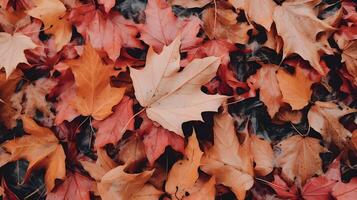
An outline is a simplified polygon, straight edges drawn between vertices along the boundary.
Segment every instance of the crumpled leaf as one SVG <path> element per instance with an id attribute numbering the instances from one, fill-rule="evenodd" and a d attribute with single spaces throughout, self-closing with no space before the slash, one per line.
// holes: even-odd
<path id="1" fill-rule="evenodd" d="M 215 198 L 216 189 L 215 184 L 215 177 L 211 177 L 208 181 L 204 182 L 203 181 L 199 179 L 194 186 L 189 192 L 190 195 L 183 198 L 185 200 L 214 200 Z"/>
<path id="2" fill-rule="evenodd" d="M 130 74 L 132 79 L 136 97 L 142 107 L 146 107 L 146 112 L 149 118 L 157 122 L 167 129 L 174 132 L 179 135 L 183 136 L 183 132 L 181 127 L 182 123 L 191 120 L 202 120 L 201 112 L 206 111 L 216 111 L 226 97 L 219 95 L 207 95 L 200 90 L 201 86 L 206 83 L 215 76 L 219 63 L 218 59 L 214 57 L 209 57 L 202 59 L 197 59 L 191 62 L 183 71 L 178 72 L 180 68 L 179 64 L 180 58 L 179 52 L 180 40 L 178 37 L 173 43 L 163 49 L 162 54 L 156 54 L 151 47 L 147 55 L 146 65 L 144 69 L 138 70 L 131 67 Z M 147 77 L 153 77 L 148 80 Z"/>
<path id="3" fill-rule="evenodd" d="M 311 137 L 303 137 L 299 135 L 294 135 L 284 140 L 277 144 L 277 147 L 281 150 L 276 152 L 276 162 L 278 167 L 282 167 L 282 175 L 287 181 L 291 182 L 295 182 L 296 180 L 302 184 L 306 183 L 306 180 L 316 174 L 322 174 L 322 162 L 319 153 L 326 152 L 326 149 L 320 145 L 319 140 Z"/>
<path id="4" fill-rule="evenodd" d="M 28 49 L 32 49 L 36 47 L 37 46 L 29 37 L 24 35 L 20 33 L 15 33 L 12 35 L 5 32 L 1 32 L 0 35 L 0 67 L 4 67 L 6 72 L 6 77 L 7 79 L 10 75 L 16 68 L 19 63 L 28 63 L 24 53 L 24 50 Z"/>
<path id="5" fill-rule="evenodd" d="M 67 61 L 67 63 L 70 67 L 73 73 L 75 78 L 76 87 L 76 97 L 73 101 L 73 106 L 81 115 L 86 116 L 91 115 L 94 119 L 98 120 L 102 120 L 108 116 L 112 113 L 112 107 L 118 103 L 122 98 L 124 94 L 125 88 L 115 88 L 111 87 L 109 78 L 110 74 L 110 70 L 109 66 L 104 65 L 101 60 L 97 53 L 90 44 L 84 45 L 84 50 L 82 55 L 79 59 L 75 59 Z"/>
<path id="6" fill-rule="evenodd" d="M 349 145 L 349 141 L 353 134 L 343 126 L 339 121 L 341 117 L 350 113 L 357 112 L 357 110 L 350 108 L 346 106 L 340 106 L 331 102 L 316 102 L 310 109 L 308 113 L 308 120 L 311 127 L 322 135 L 322 136 L 327 143 L 333 142 L 342 149 Z"/>
<path id="7" fill-rule="evenodd" d="M 31 16 L 42 20 L 44 24 L 44 28 L 46 33 L 54 35 L 55 39 L 56 49 L 57 51 L 61 50 L 63 46 L 67 44 L 70 40 L 72 35 L 72 29 L 71 25 L 68 21 L 65 16 L 66 12 L 66 8 L 62 2 L 58 0 L 32 0 L 36 6 L 26 12 Z"/>
<path id="8" fill-rule="evenodd" d="M 122 137 L 126 130 L 134 130 L 134 120 L 130 119 L 133 117 L 133 100 L 126 96 L 124 97 L 114 110 L 114 113 L 102 121 L 93 121 L 93 127 L 97 129 L 95 142 L 94 146 L 97 148 L 102 147 L 109 143 L 116 144 Z"/>
<path id="9" fill-rule="evenodd" d="M 140 27 L 141 33 L 141 38 L 144 42 L 152 47 L 156 52 L 160 52 L 163 47 L 173 42 L 178 35 L 181 35 L 181 49 L 185 50 L 201 43 L 203 39 L 196 37 L 199 31 L 201 22 L 199 18 L 193 16 L 187 19 L 178 19 L 173 13 L 171 7 L 167 4 L 165 0 L 148 0 L 147 6 L 145 10 L 146 18 L 146 23 Z"/>
<path id="10" fill-rule="evenodd" d="M 41 167 L 46 167 L 45 181 L 47 190 L 50 191 L 54 188 L 55 184 L 55 179 L 64 179 L 66 174 L 65 159 L 65 154 L 63 148 L 54 134 L 50 129 L 37 125 L 32 119 L 27 117 L 22 117 L 25 132 L 29 134 L 13 140 L 8 141 L 1 146 L 11 154 L 11 161 L 19 160 L 19 159 L 23 158 L 29 161 L 29 165 L 27 170 L 27 174 L 30 174 L 32 170 Z"/>
<path id="11" fill-rule="evenodd" d="M 193 187 L 195 183 L 199 176 L 198 170 L 203 152 L 200 150 L 199 145 L 195 132 L 193 132 L 189 139 L 188 143 L 185 149 L 185 158 L 175 163 L 172 167 L 168 175 L 167 180 L 165 187 L 165 191 L 171 194 L 172 198 L 179 200 L 185 196 L 185 194 L 189 188 Z"/>
<path id="12" fill-rule="evenodd" d="M 281 6 L 277 6 L 274 11 L 273 18 L 276 25 L 277 31 L 284 41 L 283 54 L 283 58 L 293 53 L 299 54 L 304 59 L 310 62 L 311 66 L 318 72 L 323 75 L 327 74 L 327 69 L 320 65 L 320 51 L 327 52 L 327 49 L 320 43 L 316 41 L 316 35 L 320 32 L 328 32 L 333 30 L 333 28 L 325 22 L 317 18 L 317 17 L 313 9 L 320 1 L 316 0 L 304 0 L 300 1 L 284 1 Z"/>

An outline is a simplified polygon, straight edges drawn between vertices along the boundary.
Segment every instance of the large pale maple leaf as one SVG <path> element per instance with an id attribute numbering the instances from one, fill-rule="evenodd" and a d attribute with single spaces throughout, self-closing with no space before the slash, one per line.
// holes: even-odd
<path id="1" fill-rule="evenodd" d="M 157 122 L 165 128 L 178 134 L 183 136 L 183 132 L 181 127 L 182 123 L 192 120 L 203 120 L 201 114 L 203 111 L 216 111 L 221 104 L 227 97 L 220 95 L 207 95 L 201 91 L 201 86 L 213 78 L 216 74 L 217 69 L 219 65 L 219 59 L 215 57 L 208 57 L 201 59 L 196 59 L 189 64 L 180 73 L 180 56 L 179 52 L 180 44 L 180 38 L 178 37 L 168 46 L 164 47 L 163 51 L 159 54 L 155 53 L 152 47 L 148 51 L 145 69 L 137 69 L 131 68 L 130 75 L 132 79 L 136 97 L 140 104 L 145 108 L 149 118 Z"/>

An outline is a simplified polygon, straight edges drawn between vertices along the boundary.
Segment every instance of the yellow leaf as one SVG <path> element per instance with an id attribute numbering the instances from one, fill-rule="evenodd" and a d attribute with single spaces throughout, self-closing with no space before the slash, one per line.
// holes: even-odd
<path id="1" fill-rule="evenodd" d="M 168 193 L 172 195 L 172 198 L 178 198 L 180 199 L 185 196 L 185 194 L 189 188 L 193 187 L 195 183 L 199 176 L 198 169 L 200 165 L 200 161 L 203 153 L 200 149 L 199 144 L 194 131 L 189 139 L 187 147 L 185 149 L 185 158 L 175 163 L 169 172 L 165 188 Z"/>
<path id="2" fill-rule="evenodd" d="M 162 125 L 163 127 L 180 135 L 183 136 L 183 132 L 181 126 L 183 122 L 194 120 L 202 120 L 201 113 L 205 111 L 216 111 L 221 104 L 227 97 L 219 95 L 207 95 L 201 91 L 201 86 L 211 80 L 216 74 L 217 69 L 219 65 L 219 58 L 213 57 L 208 57 L 201 59 L 197 59 L 188 64 L 180 73 L 180 56 L 179 52 L 180 42 L 179 36 L 169 46 L 165 46 L 160 54 L 156 54 L 151 47 L 147 55 L 146 65 L 143 69 L 139 70 L 131 68 L 130 73 L 135 91 L 135 95 L 141 106 L 145 107 L 148 117 Z"/>
<path id="3" fill-rule="evenodd" d="M 5 32 L 1 32 L 0 35 L 0 67 L 4 67 L 6 72 L 6 77 L 7 79 L 10 75 L 16 68 L 19 63 L 28 63 L 24 53 L 24 50 L 28 49 L 32 49 L 36 47 L 36 45 L 29 37 L 24 35 L 20 33 L 15 33 L 11 35 Z"/>
<path id="4" fill-rule="evenodd" d="M 57 51 L 61 50 L 63 46 L 67 44 L 70 40 L 72 35 L 72 29 L 71 25 L 68 20 L 64 17 L 66 13 L 66 8 L 62 2 L 58 0 L 34 0 L 35 7 L 26 12 L 31 16 L 43 20 L 45 32 L 49 34 L 53 34 L 55 38 L 55 42 Z"/>
<path id="5" fill-rule="evenodd" d="M 11 161 L 19 160 L 23 158 L 29 161 L 29 165 L 27 171 L 28 175 L 34 169 L 40 167 L 46 167 L 45 181 L 47 190 L 50 191 L 54 188 L 55 184 L 55 179 L 61 179 L 65 178 L 66 171 L 65 164 L 65 154 L 61 145 L 60 145 L 58 140 L 51 130 L 47 128 L 41 127 L 35 123 L 32 119 L 27 117 L 22 117 L 25 132 L 29 134 L 9 141 L 3 144 L 2 147 L 11 154 Z"/>
<path id="6" fill-rule="evenodd" d="M 71 60 L 66 63 L 71 67 L 71 68 L 75 78 L 76 90 L 76 98 L 73 102 L 73 105 L 79 113 L 85 116 L 91 115 L 94 119 L 98 120 L 102 120 L 108 116 L 112 113 L 112 107 L 119 103 L 123 96 L 126 88 L 115 88 L 111 87 L 110 82 L 110 66 L 107 66 L 102 63 L 101 59 L 89 42 L 84 48 L 82 56 L 78 59 Z"/>
<path id="7" fill-rule="evenodd" d="M 303 185 L 307 179 L 312 177 L 313 175 L 322 173 L 322 162 L 319 154 L 326 151 L 326 149 L 320 145 L 319 140 L 311 137 L 303 137 L 299 135 L 294 135 L 280 142 L 277 146 L 280 150 L 276 155 L 277 166 L 282 168 L 282 174 L 285 179 L 292 183 L 296 180 Z"/>

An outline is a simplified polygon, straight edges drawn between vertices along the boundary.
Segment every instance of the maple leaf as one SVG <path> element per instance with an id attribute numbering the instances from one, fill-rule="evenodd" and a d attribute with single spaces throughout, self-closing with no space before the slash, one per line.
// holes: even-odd
<path id="1" fill-rule="evenodd" d="M 236 19 L 237 19 L 238 15 L 230 9 L 220 8 L 216 9 L 212 8 L 209 8 L 203 11 L 202 18 L 204 23 L 203 27 L 207 34 L 210 39 L 223 39 L 233 43 L 244 43 L 248 42 L 249 37 L 247 33 L 249 29 L 253 28 L 252 26 L 246 23 L 238 23 Z"/>
<path id="2" fill-rule="evenodd" d="M 175 150 L 184 154 L 184 139 L 173 132 L 169 131 L 158 125 L 154 122 L 149 119 L 144 114 L 143 119 L 143 123 L 138 131 L 144 136 L 143 142 L 145 146 L 146 155 L 148 160 L 152 166 L 156 160 L 164 153 L 167 146 L 171 146 Z"/>
<path id="3" fill-rule="evenodd" d="M 72 35 L 72 29 L 71 25 L 64 16 L 65 16 L 66 12 L 66 8 L 62 2 L 58 0 L 33 0 L 35 7 L 26 12 L 31 16 L 43 20 L 45 32 L 49 34 L 53 34 L 55 38 L 55 42 L 57 51 L 61 50 L 63 46 L 67 44 L 70 40 Z"/>
<path id="4" fill-rule="evenodd" d="M 139 40 L 136 37 L 138 31 L 133 22 L 127 20 L 117 12 L 112 12 L 107 15 L 96 9 L 94 5 L 87 4 L 75 8 L 71 11 L 68 18 L 76 27 L 79 33 L 89 41 L 93 47 L 99 50 L 106 52 L 111 60 L 115 61 L 120 54 L 121 47 L 135 47 L 139 48 L 142 47 Z"/>
<path id="5" fill-rule="evenodd" d="M 325 22 L 317 18 L 313 9 L 315 5 L 320 2 L 316 0 L 308 0 L 306 1 L 297 1 L 299 2 L 287 1 L 282 4 L 283 5 L 275 7 L 273 18 L 276 25 L 277 31 L 282 38 L 284 42 L 283 53 L 283 58 L 293 53 L 299 54 L 303 59 L 308 60 L 313 68 L 321 74 L 324 75 L 327 73 L 327 69 L 320 65 L 320 58 L 319 51 L 327 51 L 316 40 L 316 35 L 320 32 L 327 31 L 331 31 L 334 29 Z M 314 27 L 313 29 L 310 27 Z"/>
<path id="6" fill-rule="evenodd" d="M 54 188 L 55 184 L 55 179 L 64 179 L 66 174 L 65 163 L 65 155 L 63 149 L 58 140 L 51 130 L 47 128 L 41 127 L 35 123 L 32 119 L 27 117 L 22 118 L 25 132 L 29 134 L 9 141 L 3 144 L 2 147 L 12 155 L 10 161 L 14 161 L 23 158 L 29 161 L 29 165 L 27 170 L 27 174 L 31 173 L 32 170 L 38 167 L 42 167 L 43 166 L 47 168 L 45 176 L 45 181 L 47 190 L 50 191 Z"/>
<path id="7" fill-rule="evenodd" d="M 88 178 L 76 172 L 75 173 L 68 175 L 63 183 L 57 188 L 53 191 L 47 194 L 46 200 L 70 199 L 77 200 L 89 200 L 90 198 L 90 191 L 92 191 L 93 190 L 94 182 Z"/>
<path id="8" fill-rule="evenodd" d="M 331 102 L 315 102 L 315 105 L 311 107 L 308 113 L 308 119 L 309 123 L 312 128 L 320 133 L 324 139 L 327 143 L 333 142 L 342 149 L 348 144 L 351 137 L 352 137 L 352 133 L 343 126 L 339 121 L 341 117 L 350 113 L 357 112 L 357 110 L 350 108 L 346 106 L 340 106 Z"/>
<path id="9" fill-rule="evenodd" d="M 104 149 L 98 149 L 98 160 L 94 163 L 87 161 L 81 161 L 81 163 L 84 168 L 97 182 L 97 186 L 98 192 L 102 199 L 105 200 L 117 199 L 121 200 L 134 199 L 138 196 L 136 194 L 140 195 L 146 183 L 151 176 L 154 170 L 133 174 L 129 174 L 124 171 L 127 165 L 117 166 L 106 153 Z"/>
<path id="10" fill-rule="evenodd" d="M 199 8 L 203 7 L 213 1 L 211 0 L 172 0 L 171 4 L 174 5 L 183 6 L 181 7 L 188 8 Z"/>
<path id="11" fill-rule="evenodd" d="M 282 167 L 282 174 L 289 182 L 300 181 L 303 185 L 307 179 L 311 177 L 315 174 L 322 174 L 322 162 L 318 154 L 326 151 L 326 149 L 320 145 L 319 140 L 311 137 L 303 137 L 299 135 L 294 135 L 280 142 L 277 146 L 281 151 L 276 154 L 276 158 L 277 166 Z"/>
<path id="12" fill-rule="evenodd" d="M 229 1 L 235 8 L 244 10 L 246 15 L 248 19 L 253 21 L 261 25 L 268 31 L 270 31 L 271 26 L 273 22 L 273 16 L 274 10 L 277 5 L 271 0 L 229 0 Z"/>
<path id="13" fill-rule="evenodd" d="M 250 189 L 253 185 L 254 181 L 252 177 L 254 173 L 253 161 L 256 161 L 256 170 L 257 174 L 265 175 L 271 172 L 273 168 L 272 157 L 273 159 L 273 152 L 269 143 L 267 144 L 254 136 L 249 137 L 248 133 L 242 133 L 244 137 L 242 144 L 240 144 L 238 138 L 235 133 L 235 129 L 233 120 L 229 114 L 225 113 L 214 118 L 214 145 L 206 151 L 201 164 L 201 169 L 207 173 L 215 176 L 217 183 L 230 187 L 238 199 L 244 199 L 246 191 Z"/>
<path id="14" fill-rule="evenodd" d="M 133 100 L 128 97 L 124 96 L 124 97 L 114 110 L 114 113 L 104 120 L 102 121 L 94 121 L 93 126 L 97 129 L 96 138 L 94 146 L 97 148 L 102 147 L 109 143 L 116 144 L 121 138 L 126 130 L 134 130 L 134 121 L 130 119 L 133 117 Z"/>
<path id="15" fill-rule="evenodd" d="M 16 68 L 19 63 L 28 63 L 24 53 L 24 50 L 28 49 L 32 49 L 36 47 L 37 45 L 28 37 L 20 33 L 15 33 L 12 35 L 4 32 L 0 32 L 0 66 L 5 68 L 6 73 L 6 77 L 7 79 L 10 75 Z"/>
<path id="16" fill-rule="evenodd" d="M 282 69 L 278 70 L 276 75 L 283 98 L 282 100 L 285 102 L 290 104 L 293 110 L 297 110 L 301 109 L 306 106 L 309 102 L 312 93 L 311 86 L 314 83 L 309 78 L 304 72 L 302 68 L 298 65 L 295 68 L 295 73 L 291 74 L 286 71 Z"/>
<path id="17" fill-rule="evenodd" d="M 143 162 L 146 160 L 146 154 L 144 144 L 141 137 L 138 136 L 140 135 L 134 134 L 132 136 L 127 139 L 123 139 L 120 143 L 119 150 L 117 157 L 121 162 L 126 163 L 127 167 L 126 170 L 131 171 L 131 170 L 133 166 L 135 169 L 135 167 L 138 163 Z M 136 169 L 132 170 L 132 171 L 136 171 L 134 170 Z"/>
<path id="18" fill-rule="evenodd" d="M 191 17 L 185 20 L 179 19 L 174 15 L 170 6 L 163 0 L 149 0 L 147 6 L 145 10 L 146 19 L 146 23 L 140 27 L 141 33 L 141 39 L 147 44 L 153 47 L 155 51 L 160 52 L 163 47 L 173 42 L 177 36 L 181 34 L 182 36 L 181 40 L 182 44 L 181 49 L 184 50 L 197 45 L 202 42 L 203 38 L 197 38 L 196 36 L 199 32 L 201 20 L 197 17 Z"/>
<path id="19" fill-rule="evenodd" d="M 167 181 L 165 186 L 165 190 L 170 194 L 171 194 L 172 198 L 179 199 L 183 198 L 188 189 L 194 186 L 195 183 L 199 176 L 198 170 L 203 152 L 200 150 L 199 145 L 195 132 L 189 138 L 188 144 L 185 149 L 185 158 L 175 163 L 172 167 L 168 175 Z"/>
<path id="20" fill-rule="evenodd" d="M 321 176 L 310 179 L 306 184 L 305 184 L 301 191 L 302 195 L 305 200 L 329 200 L 331 189 L 335 186 L 336 182 L 335 180 L 330 180 L 324 176 Z"/>
<path id="21" fill-rule="evenodd" d="M 209 57 L 192 61 L 183 71 L 179 72 L 180 68 L 179 64 L 180 58 L 179 52 L 180 40 L 178 37 L 173 43 L 165 47 L 160 55 L 155 53 L 152 47 L 148 50 L 146 65 L 144 69 L 138 70 L 131 67 L 130 74 L 132 79 L 136 97 L 142 107 L 146 107 L 146 112 L 149 118 L 157 122 L 165 128 L 178 134 L 183 136 L 183 132 L 181 126 L 182 123 L 190 120 L 202 120 L 201 112 L 206 111 L 216 111 L 219 106 L 227 97 L 219 95 L 207 95 L 200 90 L 201 86 L 214 77 L 219 65 L 219 60 L 214 57 Z M 153 77 L 148 80 L 147 77 Z"/>
<path id="22" fill-rule="evenodd" d="M 278 175 L 274 175 L 274 181 L 271 183 L 269 183 L 270 187 L 272 187 L 278 196 L 285 199 L 297 199 L 297 193 L 298 191 L 296 185 L 294 185 L 291 187 L 289 187 L 285 181 Z"/>
<path id="23" fill-rule="evenodd" d="M 124 94 L 125 88 L 115 88 L 111 87 L 109 78 L 110 72 L 110 68 L 102 63 L 101 59 L 97 53 L 90 44 L 84 45 L 84 50 L 82 56 L 78 59 L 70 60 L 65 62 L 70 66 L 75 78 L 76 87 L 76 97 L 74 102 L 73 100 L 73 106 L 81 115 L 86 116 L 91 115 L 94 119 L 98 120 L 102 120 L 108 116 L 112 113 L 112 107 L 118 103 L 122 98 Z"/>
<path id="24" fill-rule="evenodd" d="M 103 200 L 108 200 L 112 199 L 125 200 L 129 199 L 133 196 L 135 196 L 135 193 L 140 191 L 140 189 L 144 187 L 145 184 L 152 175 L 153 171 L 145 171 L 141 173 L 133 174 L 129 174 L 124 172 L 125 166 L 118 166 L 105 174 L 102 178 L 100 183 L 98 183 L 98 191 Z"/>
<path id="25" fill-rule="evenodd" d="M 278 69 L 278 66 L 271 64 L 265 64 L 267 65 L 263 65 L 263 67 L 259 69 L 256 75 L 250 77 L 247 81 L 251 83 L 254 87 L 255 88 L 259 89 L 259 95 L 261 102 L 262 100 L 267 107 L 267 109 L 269 114 L 272 119 L 277 112 L 278 112 L 280 107 L 282 103 L 282 94 L 280 90 L 276 73 Z"/>

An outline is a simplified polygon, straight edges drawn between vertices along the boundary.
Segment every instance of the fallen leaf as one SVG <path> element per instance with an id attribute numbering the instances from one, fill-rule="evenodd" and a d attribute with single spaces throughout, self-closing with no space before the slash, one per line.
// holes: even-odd
<path id="1" fill-rule="evenodd" d="M 282 168 L 282 176 L 290 182 L 298 181 L 303 185 L 306 181 L 306 180 L 316 174 L 322 174 L 322 162 L 319 153 L 325 152 L 327 150 L 319 144 L 319 140 L 311 137 L 303 137 L 299 135 L 294 135 L 284 140 L 277 144 L 277 146 L 281 151 L 276 153 L 276 160 L 277 166 Z"/>
<path id="2" fill-rule="evenodd" d="M 183 6 L 181 7 L 188 8 L 201 8 L 210 3 L 211 2 L 213 1 L 211 0 L 172 0 L 171 4 L 174 5 Z"/>
<path id="3" fill-rule="evenodd" d="M 162 54 L 156 54 L 152 48 L 148 50 L 146 65 L 144 69 L 138 70 L 131 67 L 130 74 L 132 79 L 136 97 L 142 107 L 146 107 L 146 112 L 149 118 L 157 122 L 165 128 L 179 135 L 183 136 L 183 132 L 181 127 L 182 123 L 191 120 L 202 120 L 201 112 L 206 111 L 216 111 L 226 97 L 219 95 L 207 95 L 200 90 L 201 86 L 206 83 L 215 76 L 219 63 L 218 59 L 214 57 L 209 57 L 202 59 L 197 59 L 191 62 L 183 71 L 178 72 L 180 68 L 179 64 L 180 58 L 179 52 L 180 40 L 178 37 L 173 43 L 163 49 Z M 147 77 L 153 77 L 148 80 Z"/>
<path id="4" fill-rule="evenodd" d="M 285 181 L 278 175 L 274 175 L 274 181 L 268 185 L 271 187 L 272 187 L 278 196 L 285 199 L 292 199 L 290 200 L 298 199 L 297 194 L 298 191 L 296 185 L 294 185 L 291 187 L 289 187 Z"/>
<path id="5" fill-rule="evenodd" d="M 162 194 L 164 194 L 165 193 L 155 188 L 153 185 L 149 184 L 145 184 L 144 187 L 143 187 L 132 196 L 131 200 L 158 200 Z"/>
<path id="6" fill-rule="evenodd" d="M 114 7 L 116 1 L 114 0 L 99 0 L 98 2 L 101 4 L 103 4 L 105 9 L 105 12 L 109 13 L 110 10 L 112 10 L 110 9 Z"/>
<path id="7" fill-rule="evenodd" d="M 160 52 L 163 47 L 173 42 L 177 36 L 181 34 L 181 40 L 182 44 L 181 49 L 187 49 L 193 46 L 195 46 L 202 42 L 203 39 L 196 37 L 199 31 L 201 22 L 199 18 L 194 16 L 189 18 L 185 20 L 179 19 L 174 15 L 170 6 L 163 0 L 148 0 L 147 6 L 145 10 L 146 19 L 146 23 L 140 27 L 141 33 L 141 39 L 147 44 L 151 46 L 156 52 Z"/>
<path id="8" fill-rule="evenodd" d="M 160 126 L 154 122 L 149 119 L 144 114 L 142 125 L 138 131 L 144 136 L 143 142 L 145 146 L 146 155 L 148 160 L 152 166 L 156 160 L 165 152 L 166 147 L 171 146 L 175 150 L 184 154 L 184 138 Z"/>
<path id="9" fill-rule="evenodd" d="M 251 134 L 249 139 L 250 139 L 251 145 L 250 147 L 254 162 L 255 163 L 254 168 L 255 173 L 259 176 L 265 176 L 272 172 L 274 167 L 274 163 L 273 162 L 274 158 L 274 154 L 270 144 L 269 142 L 265 140 L 258 137 L 258 136 Z"/>
<path id="10" fill-rule="evenodd" d="M 101 182 L 100 181 L 105 174 L 112 169 L 116 167 L 116 163 L 109 157 L 104 149 L 99 149 L 101 148 L 97 149 L 97 153 L 98 157 L 95 163 L 93 163 L 89 161 L 81 160 L 80 162 L 85 170 L 89 173 L 92 178 L 94 178 L 97 182 Z"/>
<path id="11" fill-rule="evenodd" d="M 70 40 L 72 35 L 72 29 L 71 25 L 65 17 L 66 12 L 66 8 L 62 2 L 58 0 L 33 0 L 35 7 L 26 12 L 31 16 L 42 20 L 44 24 L 44 29 L 47 34 L 53 34 L 55 38 L 55 42 L 57 51 L 61 50 L 63 46 L 67 44 Z"/>
<path id="12" fill-rule="evenodd" d="M 269 114 L 272 119 L 277 112 L 278 112 L 280 107 L 282 103 L 282 93 L 279 86 L 277 76 L 278 66 L 271 64 L 265 64 L 267 65 L 263 65 L 263 67 L 258 70 L 256 75 L 249 77 L 248 82 L 251 82 L 254 87 L 254 88 L 259 89 L 259 95 L 261 102 L 262 100 L 267 107 L 267 109 Z"/>
<path id="13" fill-rule="evenodd" d="M 34 169 L 42 166 L 47 168 L 45 175 L 45 181 L 47 190 L 50 191 L 54 188 L 55 184 L 55 179 L 64 179 L 66 174 L 65 159 L 65 154 L 61 145 L 58 140 L 54 134 L 50 129 L 37 125 L 32 119 L 27 117 L 22 117 L 25 132 L 29 134 L 4 143 L 2 147 L 11 154 L 11 161 L 15 161 L 23 158 L 29 161 L 29 165 L 27 170 L 27 174 L 31 173 Z"/>
<path id="14" fill-rule="evenodd" d="M 182 199 L 189 188 L 193 187 L 195 183 L 199 176 L 198 170 L 203 152 L 200 150 L 199 145 L 195 132 L 193 132 L 189 139 L 188 143 L 185 149 L 185 158 L 175 163 L 172 167 L 168 175 L 167 180 L 165 187 L 165 191 L 172 195 L 170 196 L 175 199 Z"/>
<path id="15" fill-rule="evenodd" d="M 107 15 L 96 9 L 94 5 L 88 4 L 77 7 L 71 11 L 68 18 L 76 27 L 79 33 L 81 33 L 91 44 L 95 48 L 99 50 L 106 52 L 111 60 L 115 61 L 120 54 L 120 51 L 123 46 L 128 47 L 134 47 L 138 48 L 142 47 L 139 40 L 136 37 L 138 31 L 133 22 L 127 20 L 117 12 L 112 12 Z"/>
<path id="16" fill-rule="evenodd" d="M 302 197 L 306 200 L 329 200 L 330 196 L 330 193 L 332 189 L 336 183 L 336 181 L 327 179 L 325 176 L 318 176 L 320 177 L 315 177 L 311 179 L 308 181 L 307 182 L 302 189 L 301 194 L 302 192 Z"/>
<path id="17" fill-rule="evenodd" d="M 183 200 L 214 200 L 215 198 L 216 189 L 215 186 L 215 177 L 211 177 L 208 181 L 204 182 L 199 179 L 194 186 L 194 188 L 189 191 L 189 196 L 184 197 Z"/>
<path id="18" fill-rule="evenodd" d="M 354 79 L 354 84 L 357 85 L 357 46 L 357 41 L 353 41 L 349 43 L 342 49 L 342 62 L 345 62 L 346 66 L 347 69 L 351 76 L 352 75 Z"/>
<path id="19" fill-rule="evenodd" d="M 134 120 L 132 119 L 133 115 L 133 100 L 126 96 L 120 102 L 114 109 L 114 113 L 102 121 L 93 121 L 93 127 L 97 129 L 95 142 L 94 146 L 97 148 L 102 147 L 110 143 L 115 144 L 121 139 L 123 135 L 126 130 L 134 130 Z"/>
<path id="20" fill-rule="evenodd" d="M 142 140 L 142 138 L 135 134 L 134 134 L 130 137 L 120 142 L 119 151 L 117 158 L 122 162 L 126 164 L 126 170 L 130 171 L 132 166 L 134 166 L 134 167 L 140 163 L 146 161 L 146 154 L 144 144 Z M 135 171 L 135 170 L 136 169 L 132 170 Z"/>
<path id="21" fill-rule="evenodd" d="M 92 191 L 93 190 L 94 182 L 88 178 L 76 172 L 67 176 L 65 181 L 57 188 L 53 191 L 48 193 L 46 199 L 47 200 L 58 200 L 62 199 L 64 200 L 68 199 L 79 200 L 90 200 L 90 191 Z"/>
<path id="22" fill-rule="evenodd" d="M 84 50 L 82 55 L 79 59 L 75 59 L 67 61 L 67 63 L 71 68 L 75 78 L 76 87 L 76 97 L 74 102 L 73 100 L 73 106 L 81 115 L 86 116 L 91 115 L 94 119 L 98 120 L 102 120 L 108 116 L 112 113 L 112 107 L 118 103 L 122 98 L 124 94 L 125 88 L 115 88 L 111 87 L 109 78 L 110 72 L 110 68 L 102 63 L 101 59 L 97 53 L 90 44 L 84 45 Z"/>
<path id="23" fill-rule="evenodd" d="M 316 35 L 320 32 L 325 32 L 332 31 L 333 28 L 323 21 L 318 19 L 313 9 L 320 1 L 314 0 L 306 0 L 304 1 L 287 1 L 283 2 L 281 6 L 277 6 L 274 11 L 273 18 L 276 25 L 277 31 L 282 38 L 284 42 L 283 53 L 283 58 L 291 54 L 295 53 L 300 55 L 304 59 L 310 62 L 311 66 L 322 75 L 326 75 L 328 69 L 320 65 L 320 51 L 326 51 L 319 42 L 316 41 Z"/>
<path id="24" fill-rule="evenodd" d="M 277 6 L 274 1 L 270 0 L 229 0 L 229 1 L 235 8 L 244 10 L 246 14 L 248 19 L 253 21 L 261 25 L 268 31 L 270 31 L 271 26 L 273 22 L 273 15 L 275 7 Z"/>
<path id="25" fill-rule="evenodd" d="M 105 174 L 101 179 L 97 186 L 98 188 L 98 192 L 103 200 L 125 200 L 133 198 L 135 193 L 140 191 L 151 176 L 154 171 L 145 171 L 141 173 L 133 174 L 129 174 L 124 171 L 125 166 L 118 166 Z"/>
<path id="26" fill-rule="evenodd" d="M 337 200 L 350 200 L 355 198 L 357 194 L 357 178 L 352 178 L 349 183 L 338 182 L 338 183 L 333 187 L 332 192 L 333 197 Z"/>
<path id="27" fill-rule="evenodd" d="M 350 113 L 357 112 L 357 110 L 350 108 L 346 106 L 340 106 L 331 102 L 315 102 L 315 105 L 311 107 L 308 113 L 308 120 L 311 127 L 315 130 L 321 134 L 325 141 L 329 143 L 333 142 L 342 149 L 346 147 L 349 143 L 350 138 L 352 137 L 352 133 L 343 126 L 339 121 L 341 117 Z"/>
<path id="28" fill-rule="evenodd" d="M 250 156 L 250 144 L 248 141 L 248 135 L 242 145 L 239 143 L 238 138 L 235 133 L 235 129 L 233 120 L 228 113 L 217 115 L 214 119 L 214 125 L 213 129 L 214 133 L 214 145 L 206 151 L 201 163 L 201 170 L 216 177 L 217 184 L 222 184 L 231 188 L 238 199 L 244 199 L 246 191 L 250 189 L 253 185 L 254 181 L 252 177 L 253 175 L 253 156 Z"/>
<path id="29" fill-rule="evenodd" d="M 247 33 L 249 29 L 252 29 L 252 26 L 246 23 L 238 23 L 237 20 L 238 15 L 230 9 L 220 8 L 217 9 L 213 8 L 205 9 L 202 15 L 202 19 L 204 23 L 203 27 L 207 34 L 210 39 L 220 39 L 227 40 L 233 43 L 240 43 L 244 44 L 244 43 L 248 42 L 249 37 Z"/>
<path id="30" fill-rule="evenodd" d="M 299 68 L 299 64 L 295 69 L 295 73 L 291 74 L 286 71 L 282 69 L 278 70 L 276 75 L 279 85 L 283 97 L 283 101 L 287 103 L 291 106 L 293 110 L 299 110 L 303 108 L 309 103 L 310 99 L 312 93 L 311 86 L 313 83 L 300 67 Z"/>
<path id="31" fill-rule="evenodd" d="M 7 79 L 10 75 L 16 68 L 19 63 L 28 63 L 24 53 L 24 50 L 28 49 L 32 49 L 36 47 L 37 46 L 29 37 L 24 35 L 20 33 L 15 33 L 12 35 L 5 32 L 0 32 L 0 66 L 5 68 L 6 73 L 6 77 Z"/>

